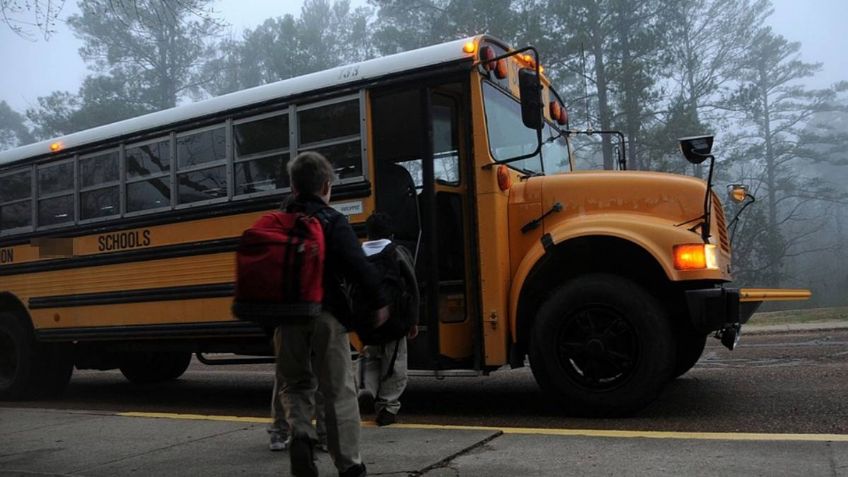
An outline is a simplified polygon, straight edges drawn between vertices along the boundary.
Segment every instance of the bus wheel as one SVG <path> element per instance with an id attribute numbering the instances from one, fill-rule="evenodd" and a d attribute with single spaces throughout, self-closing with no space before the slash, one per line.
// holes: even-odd
<path id="1" fill-rule="evenodd" d="M 675 359 L 675 346 L 665 311 L 655 298 L 630 280 L 612 274 L 594 274 L 569 281 L 554 292 L 541 307 L 533 329 L 530 353 L 532 371 L 542 390 L 570 414 L 584 416 L 619 416 L 635 412 L 653 401 L 670 378 Z"/>
<path id="2" fill-rule="evenodd" d="M 73 370 L 72 345 L 37 343 L 31 330 L 16 316 L 10 313 L 0 313 L 0 400 L 15 400 L 54 396 L 60 394 L 68 384 Z"/>
<path id="3" fill-rule="evenodd" d="M 122 356 L 120 370 L 129 381 L 138 384 L 146 384 L 163 382 L 177 379 L 185 372 L 189 365 L 192 354 L 188 352 L 133 352 Z"/>
<path id="4" fill-rule="evenodd" d="M 707 334 L 699 333 L 690 326 L 685 329 L 676 330 L 675 334 L 676 348 L 676 359 L 675 364 L 671 378 L 675 379 L 687 373 L 698 361 L 703 354 L 708 336 Z"/>

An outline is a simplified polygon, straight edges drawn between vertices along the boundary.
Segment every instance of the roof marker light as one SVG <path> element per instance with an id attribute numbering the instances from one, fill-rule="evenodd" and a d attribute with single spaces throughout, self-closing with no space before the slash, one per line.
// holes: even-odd
<path id="1" fill-rule="evenodd" d="M 476 51 L 476 46 L 474 42 L 471 41 L 467 42 L 463 45 L 463 50 L 465 53 L 472 54 Z"/>
<path id="2" fill-rule="evenodd" d="M 557 120 L 558 124 L 563 125 L 567 125 L 568 121 L 568 111 L 566 107 L 565 106 L 561 106 L 561 110 L 559 118 Z"/>
<path id="3" fill-rule="evenodd" d="M 63 144 L 60 142 L 55 142 L 50 144 L 49 148 L 51 152 L 55 153 L 61 151 L 63 148 Z"/>
<path id="4" fill-rule="evenodd" d="M 495 69 L 495 76 L 499 79 L 503 79 L 507 77 L 508 73 L 507 63 L 505 59 L 501 59 L 496 62 Z"/>
<path id="5" fill-rule="evenodd" d="M 493 48 L 489 46 L 483 46 L 480 50 L 480 60 L 484 69 L 488 71 L 492 71 L 496 66 L 496 62 L 490 60 L 495 59 L 496 54 Z"/>
<path id="6" fill-rule="evenodd" d="M 549 103 L 549 114 L 552 120 L 559 122 L 561 117 L 562 111 L 561 105 L 558 101 L 554 100 Z"/>

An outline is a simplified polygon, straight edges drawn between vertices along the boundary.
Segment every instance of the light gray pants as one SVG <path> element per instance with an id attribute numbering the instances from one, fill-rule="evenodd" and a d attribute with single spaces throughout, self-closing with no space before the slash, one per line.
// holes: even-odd
<path id="1" fill-rule="evenodd" d="M 378 414 L 383 409 L 393 414 L 397 414 L 401 406 L 399 399 L 406 387 L 408 381 L 407 370 L 407 341 L 405 337 L 398 341 L 382 345 L 373 345 L 365 346 L 357 363 L 357 376 L 360 381 L 359 388 L 368 391 L 375 399 L 375 410 Z M 397 353 L 392 372 L 389 373 L 391 362 L 396 346 L 398 346 Z"/>
<path id="2" fill-rule="evenodd" d="M 314 411 L 316 386 L 323 396 L 325 404 L 328 449 L 336 468 L 341 472 L 362 462 L 359 451 L 360 429 L 360 417 L 350 357 L 350 345 L 346 330 L 331 314 L 324 312 L 313 320 L 282 325 L 275 332 L 277 382 L 281 384 L 280 397 L 291 434 L 295 438 L 309 437 L 313 442 L 317 441 L 316 431 L 311 422 Z"/>
<path id="3" fill-rule="evenodd" d="M 285 438 L 289 436 L 289 427 L 280 397 L 281 386 L 279 383 L 279 378 L 275 375 L 271 404 L 271 414 L 272 422 L 268 430 L 277 432 Z M 327 438 L 327 434 L 325 418 L 325 403 L 320 391 L 316 391 L 315 396 L 315 412 L 316 430 L 320 442 L 326 444 Z M 275 339 L 275 349 L 278 349 L 278 340 Z"/>

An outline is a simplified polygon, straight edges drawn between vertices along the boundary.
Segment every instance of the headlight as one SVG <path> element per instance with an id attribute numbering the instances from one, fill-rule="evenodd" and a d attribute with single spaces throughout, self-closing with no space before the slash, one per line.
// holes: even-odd
<path id="1" fill-rule="evenodd" d="M 699 243 L 700 244 L 684 244 L 674 246 L 674 265 L 677 270 L 705 270 L 703 269 L 715 270 L 719 269 L 718 264 L 717 249 L 715 245 Z"/>

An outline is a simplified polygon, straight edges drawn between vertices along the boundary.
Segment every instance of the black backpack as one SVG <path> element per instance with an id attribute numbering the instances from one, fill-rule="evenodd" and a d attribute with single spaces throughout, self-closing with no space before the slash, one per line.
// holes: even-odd
<path id="1" fill-rule="evenodd" d="M 365 345 L 378 345 L 390 343 L 405 337 L 418 322 L 419 302 L 419 292 L 412 258 L 406 249 L 391 242 L 381 251 L 367 258 L 376 267 L 381 279 L 381 287 L 390 300 L 389 305 L 390 317 L 384 324 L 374 330 L 370 326 L 373 321 L 373 311 L 367 308 L 368 301 L 363 297 L 361 289 L 353 285 L 349 292 L 354 319 L 354 330 Z"/>

